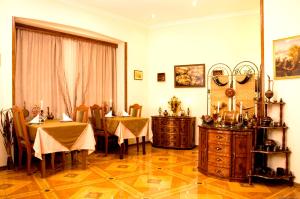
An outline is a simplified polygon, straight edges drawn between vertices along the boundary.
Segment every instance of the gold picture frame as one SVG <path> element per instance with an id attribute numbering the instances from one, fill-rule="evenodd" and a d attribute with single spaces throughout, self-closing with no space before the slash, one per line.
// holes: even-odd
<path id="1" fill-rule="evenodd" d="M 191 64 L 187 65 L 175 65 L 174 68 L 174 87 L 177 88 L 197 87 L 205 87 L 205 64 Z"/>
<path id="2" fill-rule="evenodd" d="M 274 79 L 280 79 L 299 78 L 300 76 L 300 35 L 296 36 L 275 40 L 273 40 L 273 52 L 274 72 Z"/>
<path id="3" fill-rule="evenodd" d="M 143 80 L 143 71 L 138 70 L 134 70 L 134 80 Z"/>

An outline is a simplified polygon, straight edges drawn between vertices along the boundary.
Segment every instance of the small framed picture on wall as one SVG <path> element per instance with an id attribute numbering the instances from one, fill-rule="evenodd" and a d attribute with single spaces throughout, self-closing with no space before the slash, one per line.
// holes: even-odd
<path id="1" fill-rule="evenodd" d="M 165 80 L 165 73 L 157 73 L 157 81 L 160 82 L 164 82 Z"/>
<path id="2" fill-rule="evenodd" d="M 143 71 L 138 70 L 134 70 L 134 80 L 143 80 Z"/>

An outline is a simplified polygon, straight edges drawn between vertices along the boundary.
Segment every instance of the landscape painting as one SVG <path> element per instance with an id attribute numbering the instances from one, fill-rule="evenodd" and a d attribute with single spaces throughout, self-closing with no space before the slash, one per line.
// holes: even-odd
<path id="1" fill-rule="evenodd" d="M 293 36 L 295 37 L 291 37 L 282 39 L 274 40 L 273 43 L 273 47 L 274 67 L 274 78 L 277 79 L 296 78 L 300 77 L 300 36 Z"/>

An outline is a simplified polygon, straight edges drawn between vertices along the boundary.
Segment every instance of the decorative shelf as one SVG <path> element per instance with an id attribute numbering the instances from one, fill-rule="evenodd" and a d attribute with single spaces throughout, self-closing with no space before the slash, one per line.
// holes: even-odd
<path id="1" fill-rule="evenodd" d="M 289 150 L 276 151 L 272 151 L 260 150 L 251 150 L 252 153 L 256 153 L 269 154 L 282 154 L 291 153 L 291 151 Z"/>
<path id="2" fill-rule="evenodd" d="M 279 102 L 281 101 L 277 102 L 264 102 L 262 103 L 266 105 L 270 104 L 274 104 L 275 105 L 276 104 L 281 105 L 285 105 L 285 102 Z M 261 102 L 260 101 L 256 101 L 257 104 L 261 104 Z"/>
<path id="3" fill-rule="evenodd" d="M 278 176 L 274 175 L 270 175 L 256 174 L 251 174 L 253 175 L 249 175 L 249 177 L 258 177 L 266 179 L 275 180 L 287 180 L 289 181 L 294 179 L 295 178 L 292 174 L 288 175 Z"/>
<path id="4" fill-rule="evenodd" d="M 268 129 L 286 129 L 289 127 L 285 126 L 257 126 L 254 128 Z"/>

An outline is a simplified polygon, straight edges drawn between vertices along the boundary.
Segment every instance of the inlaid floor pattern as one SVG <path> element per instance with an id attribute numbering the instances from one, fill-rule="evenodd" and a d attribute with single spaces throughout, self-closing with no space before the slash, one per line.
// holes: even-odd
<path id="1" fill-rule="evenodd" d="M 101 153 L 93 153 L 88 158 L 88 169 L 84 170 L 80 170 L 80 162 L 77 166 L 73 166 L 69 163 L 65 170 L 58 169 L 54 173 L 47 169 L 47 177 L 42 179 L 38 170 L 32 175 L 28 176 L 25 169 L 17 171 L 9 170 L 4 170 L 0 171 L 0 198 L 32 198 L 36 199 L 41 198 L 61 198 L 110 199 L 114 198 L 171 199 L 193 199 L 197 198 L 206 199 L 244 199 L 248 198 L 263 199 L 291 199 L 300 198 L 300 187 L 297 185 L 290 187 L 286 184 L 274 185 L 259 183 L 255 183 L 251 186 L 245 183 L 230 182 L 205 176 L 197 170 L 198 149 L 188 150 L 175 150 L 154 148 L 148 143 L 146 149 L 147 154 L 143 156 L 141 151 L 137 154 L 135 145 L 129 147 L 129 151 L 123 160 L 120 160 L 118 154 L 110 154 L 106 157 Z"/>

